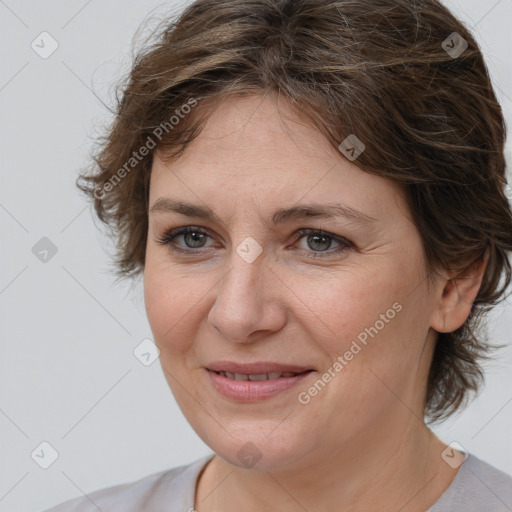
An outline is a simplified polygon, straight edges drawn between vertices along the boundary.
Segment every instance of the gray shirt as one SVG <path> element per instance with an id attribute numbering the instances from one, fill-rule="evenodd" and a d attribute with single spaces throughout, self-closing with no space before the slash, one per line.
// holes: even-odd
<path id="1" fill-rule="evenodd" d="M 214 455 L 209 455 L 189 464 L 147 476 L 137 481 L 96 491 L 85 496 L 67 501 L 44 512 L 119 512 L 193 512 L 196 484 L 200 471 Z M 451 484 L 438 500 L 427 512 L 512 512 L 512 477 L 502 472 L 469 453 Z"/>

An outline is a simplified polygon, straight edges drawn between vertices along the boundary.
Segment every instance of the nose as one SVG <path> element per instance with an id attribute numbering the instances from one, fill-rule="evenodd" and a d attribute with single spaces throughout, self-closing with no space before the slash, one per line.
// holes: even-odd
<path id="1" fill-rule="evenodd" d="M 235 251 L 230 260 L 231 268 L 218 285 L 216 298 L 208 314 L 208 321 L 225 339 L 237 343 L 252 343 L 282 329 L 286 322 L 287 313 L 282 292 L 283 286 L 282 282 L 276 275 L 262 255 L 255 261 L 251 263 L 246 262 Z"/>

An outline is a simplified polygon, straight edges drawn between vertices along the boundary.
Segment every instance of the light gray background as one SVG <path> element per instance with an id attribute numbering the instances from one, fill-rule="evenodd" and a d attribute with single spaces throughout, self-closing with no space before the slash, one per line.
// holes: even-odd
<path id="1" fill-rule="evenodd" d="M 77 170 L 86 164 L 91 141 L 109 115 L 90 89 L 111 105 L 112 86 L 130 62 L 132 38 L 141 21 L 156 7 L 159 14 L 180 3 L 125 0 L 0 1 L 0 35 L 3 55 L 0 76 L 1 161 L 0 218 L 2 245 L 0 271 L 1 343 L 0 428 L 1 436 L 0 511 L 34 511 L 99 488 L 133 480 L 154 472 L 190 462 L 210 452 L 184 420 L 169 390 L 158 361 L 147 368 L 132 355 L 135 347 L 152 333 L 146 320 L 140 283 L 132 292 L 127 285 L 113 285 L 108 256 L 109 242 L 97 231 L 89 208 L 74 187 Z M 510 300 L 491 315 L 493 340 L 509 343 L 499 360 L 487 366 L 487 385 L 479 398 L 462 414 L 436 429 L 445 441 L 458 441 L 464 448 L 512 475 L 512 448 L 510 438 L 512 419 L 512 347 L 509 342 L 512 329 L 512 310 Z M 451 0 L 446 2 L 471 28 L 481 44 L 509 125 L 512 120 L 512 68 L 511 45 L 512 0 Z M 42 31 L 48 31 L 60 46 L 48 59 L 42 59 L 31 47 L 31 43 Z M 45 440 L 57 450 L 59 458 L 46 471 L 38 466 L 30 455 Z M 44 264 L 31 251 L 40 238 L 47 237 L 57 246 L 58 253 Z"/>

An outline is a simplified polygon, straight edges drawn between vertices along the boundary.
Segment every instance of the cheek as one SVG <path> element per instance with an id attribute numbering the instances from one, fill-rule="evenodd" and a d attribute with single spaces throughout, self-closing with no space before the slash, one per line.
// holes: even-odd
<path id="1" fill-rule="evenodd" d="M 400 315 L 397 309 L 402 309 L 397 304 L 401 298 L 401 286 L 390 279 L 390 272 L 381 269 L 365 270 L 353 268 L 337 272 L 336 276 L 315 282 L 309 281 L 296 281 L 292 290 L 300 300 L 296 304 L 302 304 L 302 325 L 311 332 L 311 338 L 322 344 L 324 351 L 333 357 L 337 354 L 343 353 L 350 348 L 352 341 L 359 339 L 362 343 L 375 332 L 375 324 L 380 335 L 386 331 L 390 331 Z"/>
<path id="2" fill-rule="evenodd" d="M 144 293 L 147 317 L 157 345 L 165 359 L 165 354 L 171 352 L 175 354 L 185 352 L 193 343 L 193 332 L 201 314 L 201 290 L 201 284 L 196 280 L 184 278 L 169 270 L 165 270 L 152 265 L 150 260 L 146 265 L 144 276 Z"/>
<path id="3" fill-rule="evenodd" d="M 424 290 L 417 289 L 417 293 L 411 294 L 404 277 L 404 281 L 394 284 L 388 279 L 379 282 L 376 278 L 372 287 L 360 287 L 356 284 L 350 288 L 351 293 L 349 299 L 343 294 L 338 295 L 338 328 L 326 349 L 332 361 L 337 360 L 339 364 L 332 392 L 332 400 L 337 404 L 343 404 L 344 410 L 353 410 L 359 415 L 372 414 L 395 401 L 395 395 L 407 394 L 413 387 L 419 371 L 423 344 L 428 329 L 424 322 L 428 307 L 424 299 Z M 335 312 L 330 312 L 330 317 L 335 323 Z M 337 356 L 343 357 L 341 363 Z"/>
<path id="4" fill-rule="evenodd" d="M 415 373 L 411 368 L 417 367 L 422 345 L 424 326 L 420 324 L 428 308 L 423 298 L 425 294 L 421 285 L 412 295 L 411 291 L 419 282 L 414 271 L 390 265 L 373 269 L 368 265 L 365 269 L 353 268 L 337 274 L 337 278 L 321 283 L 317 282 L 314 287 L 296 286 L 294 291 L 308 307 L 303 310 L 302 326 L 309 331 L 309 336 L 325 355 L 323 372 L 335 375 L 324 398 L 333 401 L 333 411 L 340 407 L 357 410 L 364 415 L 365 408 L 376 410 L 394 397 L 387 386 L 396 392 L 405 387 L 409 387 L 409 381 Z"/>

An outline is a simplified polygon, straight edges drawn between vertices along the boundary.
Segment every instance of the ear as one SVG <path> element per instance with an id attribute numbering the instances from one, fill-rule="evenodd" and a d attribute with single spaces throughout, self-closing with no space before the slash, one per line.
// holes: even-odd
<path id="1" fill-rule="evenodd" d="M 470 313 L 474 301 L 478 293 L 489 258 L 488 251 L 482 256 L 461 273 L 456 276 L 440 278 L 435 289 L 435 309 L 432 316 L 431 328 L 440 333 L 448 333 L 454 331 L 463 325 Z"/>

